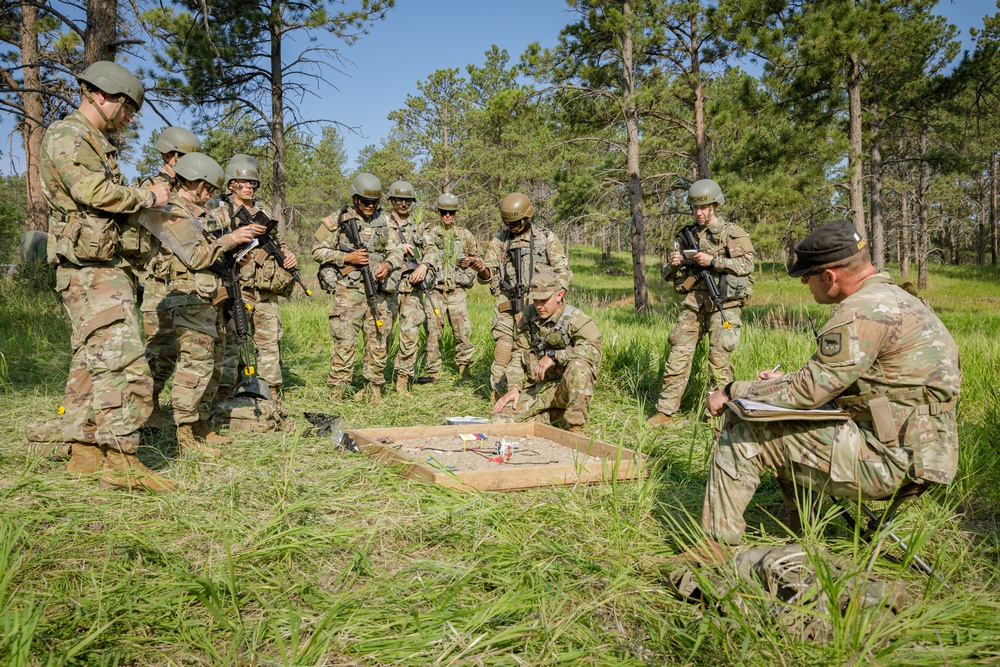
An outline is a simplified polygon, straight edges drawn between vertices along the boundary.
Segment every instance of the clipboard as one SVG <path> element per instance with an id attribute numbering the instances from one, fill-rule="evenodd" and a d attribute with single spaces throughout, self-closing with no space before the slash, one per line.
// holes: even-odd
<path id="1" fill-rule="evenodd" d="M 780 407 L 748 399 L 732 399 L 725 404 L 736 416 L 745 421 L 764 422 L 798 420 L 813 421 L 850 420 L 854 413 L 849 411 L 836 408 L 797 409 Z"/>

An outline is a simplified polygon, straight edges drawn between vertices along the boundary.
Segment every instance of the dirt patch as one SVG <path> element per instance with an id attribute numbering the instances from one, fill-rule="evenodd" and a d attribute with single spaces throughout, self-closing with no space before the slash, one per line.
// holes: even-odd
<path id="1" fill-rule="evenodd" d="M 453 472 L 486 471 L 520 468 L 565 465 L 576 465 L 581 466 L 602 461 L 599 457 L 591 456 L 547 439 L 535 436 L 487 436 L 487 440 L 473 440 L 463 441 L 459 435 L 438 437 L 414 438 L 388 442 L 392 438 L 378 439 L 383 446 L 393 449 L 406 458 L 436 468 Z"/>

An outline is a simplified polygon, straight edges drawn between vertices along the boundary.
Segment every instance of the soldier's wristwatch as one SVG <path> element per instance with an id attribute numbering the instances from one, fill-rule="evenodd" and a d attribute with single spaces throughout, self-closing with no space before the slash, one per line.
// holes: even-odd
<path id="1" fill-rule="evenodd" d="M 547 356 L 554 361 L 556 361 L 556 354 L 555 350 L 549 349 L 551 350 L 547 350 L 546 355 Z"/>

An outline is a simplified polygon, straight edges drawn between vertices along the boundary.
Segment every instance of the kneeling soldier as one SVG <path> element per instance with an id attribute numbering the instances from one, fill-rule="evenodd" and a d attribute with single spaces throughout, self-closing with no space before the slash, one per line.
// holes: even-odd
<path id="1" fill-rule="evenodd" d="M 565 422 L 570 432 L 582 434 L 589 415 L 589 405 L 593 395 L 601 358 L 601 335 L 591 318 L 582 311 L 563 302 L 566 291 L 556 273 L 544 272 L 535 275 L 531 282 L 528 297 L 532 302 L 526 309 L 515 331 L 514 353 L 505 370 L 510 389 L 494 405 L 494 420 L 522 422 L 532 420 L 548 423 Z M 509 403 L 514 412 L 504 414 Z"/>

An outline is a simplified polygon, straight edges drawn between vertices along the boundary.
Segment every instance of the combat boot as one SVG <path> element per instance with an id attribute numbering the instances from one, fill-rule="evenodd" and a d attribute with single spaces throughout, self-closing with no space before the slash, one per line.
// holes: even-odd
<path id="1" fill-rule="evenodd" d="M 566 430 L 570 433 L 581 435 L 585 435 L 584 431 L 584 427 L 581 425 L 572 425 Z"/>
<path id="2" fill-rule="evenodd" d="M 468 369 L 468 365 L 460 364 L 458 367 L 459 374 L 458 372 L 459 379 L 464 380 L 469 379 Z"/>
<path id="3" fill-rule="evenodd" d="M 177 490 L 178 486 L 176 482 L 157 475 L 143 464 L 134 454 L 125 454 L 116 449 L 106 448 L 105 453 L 103 473 L 100 479 L 100 488 L 106 490 L 118 489 L 123 490 L 142 490 L 161 493 L 169 493 Z"/>
<path id="4" fill-rule="evenodd" d="M 71 457 L 65 468 L 69 473 L 84 474 L 88 474 L 93 473 L 101 469 L 104 458 L 104 454 L 100 446 L 96 444 L 73 442 L 71 448 Z"/>
<path id="5" fill-rule="evenodd" d="M 652 427 L 659 426 L 668 426 L 673 424 L 672 416 L 659 412 L 648 420 L 647 421 L 647 425 Z"/>
<path id="6" fill-rule="evenodd" d="M 211 457 L 217 457 L 222 453 L 221 450 L 208 446 L 205 442 L 198 439 L 195 434 L 191 423 L 178 425 L 176 433 L 178 446 L 181 451 L 191 451 Z"/>
<path id="7" fill-rule="evenodd" d="M 409 376 L 405 374 L 399 374 L 397 378 L 396 385 L 396 393 L 407 397 L 411 396 L 408 389 Z"/>
<path id="8" fill-rule="evenodd" d="M 342 399 L 342 393 L 340 385 L 330 386 L 329 397 L 330 402 L 340 402 Z"/>
<path id="9" fill-rule="evenodd" d="M 55 460 L 68 460 L 71 456 L 73 443 L 58 441 L 51 441 L 43 442 L 29 441 L 26 448 L 29 453 L 35 456 L 45 457 Z"/>
<path id="10" fill-rule="evenodd" d="M 232 437 L 216 433 L 211 429 L 206 421 L 200 420 L 192 425 L 192 429 L 196 438 L 210 444 L 224 445 L 233 443 L 234 441 Z"/>
<path id="11" fill-rule="evenodd" d="M 372 405 L 377 405 L 381 402 L 382 398 L 381 390 L 379 385 L 372 384 L 370 387 L 371 391 L 369 396 L 368 403 Z"/>

